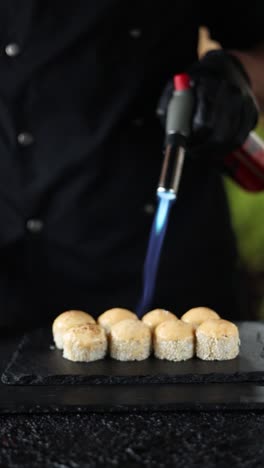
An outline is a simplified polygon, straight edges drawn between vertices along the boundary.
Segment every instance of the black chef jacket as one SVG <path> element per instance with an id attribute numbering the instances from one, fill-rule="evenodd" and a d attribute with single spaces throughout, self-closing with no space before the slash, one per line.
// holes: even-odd
<path id="1" fill-rule="evenodd" d="M 95 315 L 112 306 L 135 307 L 140 295 L 142 270 L 155 201 L 155 192 L 162 160 L 163 131 L 155 114 L 158 99 L 167 80 L 176 72 L 184 71 L 196 59 L 197 33 L 199 24 L 208 24 L 214 37 L 226 47 L 250 47 L 261 39 L 263 18 L 260 14 L 260 1 L 251 1 L 249 6 L 237 6 L 238 2 L 222 2 L 203 11 L 205 2 L 168 0 L 136 0 L 129 2 L 118 0 L 89 1 L 85 0 L 1 0 L 0 9 L 0 237 L 0 325 L 42 323 L 68 308 L 83 309 Z M 180 314 L 192 306 L 205 305 L 215 307 L 227 318 L 235 309 L 235 247 L 220 175 L 201 163 L 187 161 L 178 200 L 172 211 L 153 305 L 169 308 Z"/>

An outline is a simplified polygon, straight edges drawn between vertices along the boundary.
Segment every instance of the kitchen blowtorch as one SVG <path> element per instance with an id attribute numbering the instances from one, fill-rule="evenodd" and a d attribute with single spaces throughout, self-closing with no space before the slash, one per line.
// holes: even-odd
<path id="1" fill-rule="evenodd" d="M 139 317 L 148 310 L 152 303 L 154 294 L 160 257 L 169 219 L 170 209 L 177 196 L 180 181 L 184 162 L 187 139 L 190 133 L 193 103 L 193 97 L 188 74 L 181 74 L 174 77 L 174 91 L 169 103 L 166 120 L 165 153 L 159 182 L 157 192 L 158 203 L 150 235 L 147 253 L 144 265 L 143 286 L 143 292 L 137 310 Z"/>

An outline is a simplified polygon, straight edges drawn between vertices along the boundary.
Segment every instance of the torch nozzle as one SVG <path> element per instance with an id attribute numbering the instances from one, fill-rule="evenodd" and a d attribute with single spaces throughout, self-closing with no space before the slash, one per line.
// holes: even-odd
<path id="1" fill-rule="evenodd" d="M 183 165 L 185 157 L 185 148 L 182 146 L 175 146 L 171 144 L 167 144 L 165 149 L 165 153 L 162 168 L 159 182 L 157 190 L 158 194 L 164 193 L 171 194 L 171 198 L 176 198 L 178 191 L 180 181 L 182 172 Z"/>

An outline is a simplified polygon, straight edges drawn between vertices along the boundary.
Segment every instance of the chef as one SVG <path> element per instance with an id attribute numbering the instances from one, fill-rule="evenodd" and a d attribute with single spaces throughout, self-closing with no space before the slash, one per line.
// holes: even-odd
<path id="1" fill-rule="evenodd" d="M 113 0 L 88 1 L 32 0 L 2 0 L 0 6 L 0 221 L 0 323 L 1 327 L 45 323 L 65 309 L 83 309 L 95 316 L 114 305 L 135 309 L 141 292 L 143 263 L 155 207 L 155 193 L 163 156 L 164 129 L 162 124 L 172 77 L 175 73 L 189 71 L 194 84 L 195 107 L 189 157 L 185 166 L 178 200 L 173 208 L 163 253 L 153 305 L 174 310 L 178 316 L 193 306 L 204 305 L 215 308 L 222 316 L 234 319 L 243 315 L 236 272 L 237 254 L 220 168 L 223 156 L 242 143 L 257 121 L 257 106 L 264 101 L 264 35 L 263 30 L 264 10 L 262 0 L 247 2 L 223 1 L 216 4 L 191 0 L 141 1 L 128 2 Z M 223 51 L 211 53 L 197 62 L 197 39 L 199 25 L 206 25 L 214 38 L 224 47 Z"/>

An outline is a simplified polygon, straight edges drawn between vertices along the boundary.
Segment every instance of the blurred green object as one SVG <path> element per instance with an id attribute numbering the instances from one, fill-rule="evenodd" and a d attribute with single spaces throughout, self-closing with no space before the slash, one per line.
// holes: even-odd
<path id="1" fill-rule="evenodd" d="M 256 276 L 256 282 L 262 272 L 262 278 L 264 274 L 264 192 L 255 194 L 244 191 L 229 179 L 226 178 L 225 183 L 230 205 L 233 227 L 237 238 L 238 246 L 242 262 L 245 268 L 253 277 Z M 264 139 L 264 124 L 263 119 L 256 132 Z M 263 285 L 263 296 L 261 310 L 259 313 L 264 319 L 264 283 Z"/>
<path id="2" fill-rule="evenodd" d="M 262 137 L 264 140 L 264 118 L 263 116 L 260 120 L 260 123 L 258 127 L 257 132 L 261 138 Z"/>
<path id="3" fill-rule="evenodd" d="M 230 180 L 226 180 L 226 186 L 229 199 L 233 225 L 237 238 L 239 250 L 243 262 L 247 265 L 250 270 L 264 271 L 264 193 L 256 194 L 250 194 L 237 187 Z"/>
<path id="4" fill-rule="evenodd" d="M 247 192 L 239 187 L 229 179 L 226 179 L 225 183 L 229 200 L 234 230 L 237 236 L 238 245 L 242 260 L 250 270 L 264 271 L 264 192 L 256 193 Z M 264 137 L 264 127 L 258 128 L 258 134 Z"/>

